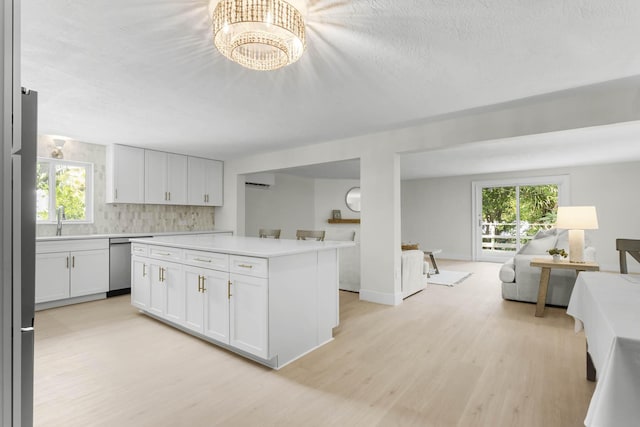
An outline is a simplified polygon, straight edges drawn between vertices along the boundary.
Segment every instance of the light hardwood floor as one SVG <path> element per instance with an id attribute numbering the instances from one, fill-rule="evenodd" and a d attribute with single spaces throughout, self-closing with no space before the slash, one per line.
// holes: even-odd
<path id="1" fill-rule="evenodd" d="M 335 341 L 276 372 L 183 333 L 138 313 L 129 303 L 128 296 L 38 312 L 36 316 L 35 407 L 35 426 L 434 426 L 581 426 L 595 385 L 585 379 L 585 338 L 573 333 L 573 320 L 560 308 L 547 308 L 543 318 L 534 317 L 535 305 L 501 300 L 497 264 L 441 261 L 440 268 L 473 272 L 472 276 L 453 288 L 433 285 L 394 308 L 359 301 L 356 293 L 340 292 L 341 325 L 334 332 Z"/>

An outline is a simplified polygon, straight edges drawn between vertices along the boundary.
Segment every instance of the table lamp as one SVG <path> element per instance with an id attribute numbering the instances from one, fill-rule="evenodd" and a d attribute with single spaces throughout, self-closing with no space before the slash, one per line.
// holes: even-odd
<path id="1" fill-rule="evenodd" d="M 598 224 L 596 210 L 594 206 L 568 206 L 558 208 L 556 227 L 559 229 L 568 229 L 569 245 L 569 261 L 576 263 L 584 263 L 584 230 L 598 229 Z"/>

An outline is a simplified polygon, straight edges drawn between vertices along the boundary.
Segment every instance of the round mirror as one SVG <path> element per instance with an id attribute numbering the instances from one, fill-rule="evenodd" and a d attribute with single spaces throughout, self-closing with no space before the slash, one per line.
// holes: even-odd
<path id="1" fill-rule="evenodd" d="M 346 194 L 345 200 L 347 207 L 351 210 L 355 212 L 360 212 L 361 208 L 361 193 L 359 187 L 352 187 Z"/>

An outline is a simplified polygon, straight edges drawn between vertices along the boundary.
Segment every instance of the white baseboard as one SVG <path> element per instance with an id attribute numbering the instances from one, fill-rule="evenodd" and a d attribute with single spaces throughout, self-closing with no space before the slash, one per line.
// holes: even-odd
<path id="1" fill-rule="evenodd" d="M 98 294 L 76 297 L 58 300 L 39 303 L 35 303 L 35 311 L 38 311 L 47 309 L 60 307 L 68 305 L 93 301 L 107 298 L 106 293 L 98 293 Z"/>
<path id="2" fill-rule="evenodd" d="M 402 293 L 385 293 L 361 288 L 359 292 L 360 300 L 370 302 L 387 305 L 395 306 L 401 304 L 403 300 Z"/>
<path id="3" fill-rule="evenodd" d="M 436 259 L 436 263 L 439 259 L 453 260 L 460 261 L 472 261 L 472 259 L 470 255 L 466 254 L 453 254 L 442 252 L 444 253 L 434 255 Z"/>

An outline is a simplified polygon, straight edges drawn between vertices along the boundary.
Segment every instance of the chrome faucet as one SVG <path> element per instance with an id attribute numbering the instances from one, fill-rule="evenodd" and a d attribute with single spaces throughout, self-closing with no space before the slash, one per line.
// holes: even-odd
<path id="1" fill-rule="evenodd" d="M 56 210 L 57 225 L 56 230 L 56 235 L 59 236 L 62 234 L 62 220 L 66 219 L 64 210 L 64 206 L 59 206 Z"/>

